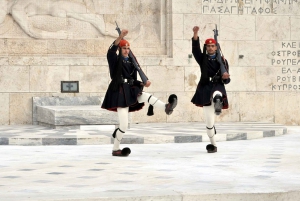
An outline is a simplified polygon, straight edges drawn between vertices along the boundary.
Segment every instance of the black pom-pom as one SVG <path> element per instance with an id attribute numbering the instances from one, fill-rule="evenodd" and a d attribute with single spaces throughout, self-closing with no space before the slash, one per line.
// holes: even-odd
<path id="1" fill-rule="evenodd" d="M 128 156 L 131 152 L 130 148 L 126 147 L 124 148 L 123 148 L 121 152 L 122 156 Z"/>
<path id="2" fill-rule="evenodd" d="M 119 128 L 115 129 L 115 130 L 112 135 L 113 138 L 116 138 L 116 133 L 118 129 Z"/>
<path id="3" fill-rule="evenodd" d="M 206 146 L 206 150 L 208 151 L 212 151 L 216 148 L 215 147 L 213 144 L 209 144 Z"/>
<path id="4" fill-rule="evenodd" d="M 153 108 L 153 106 L 151 105 L 149 105 L 147 115 L 150 116 L 154 115 Z"/>
<path id="5" fill-rule="evenodd" d="M 169 103 L 173 103 L 175 98 L 177 99 L 177 96 L 175 94 L 171 94 L 168 99 L 168 100 Z"/>

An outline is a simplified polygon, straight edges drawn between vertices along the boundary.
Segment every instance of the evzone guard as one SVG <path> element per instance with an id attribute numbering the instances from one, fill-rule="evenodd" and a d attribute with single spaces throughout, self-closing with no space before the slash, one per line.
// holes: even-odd
<path id="1" fill-rule="evenodd" d="M 192 39 L 192 52 L 196 61 L 200 65 L 201 76 L 195 93 L 191 101 L 195 105 L 203 108 L 205 118 L 207 133 L 211 143 L 206 146 L 207 152 L 212 153 L 217 152 L 217 148 L 215 139 L 216 129 L 214 124 L 215 122 L 215 115 L 220 115 L 222 109 L 228 109 L 228 101 L 226 91 L 224 85 L 230 82 L 229 68 L 227 60 L 221 55 L 219 45 L 217 41 L 217 34 L 218 36 L 217 27 L 215 30 L 215 39 L 211 38 L 206 40 L 202 52 L 200 48 L 200 44 L 198 35 L 199 27 L 195 26 L 193 30 L 194 35 Z"/>
<path id="2" fill-rule="evenodd" d="M 130 148 L 127 147 L 120 150 L 120 144 L 123 137 L 128 128 L 128 113 L 137 111 L 143 108 L 144 102 L 148 102 L 150 105 L 148 112 L 148 116 L 153 115 L 153 107 L 164 110 L 167 115 L 173 114 L 172 113 L 177 104 L 177 96 L 173 94 L 169 96 L 167 104 L 148 93 L 143 92 L 143 87 L 149 87 L 151 83 L 143 73 L 139 67 L 135 57 L 131 51 L 129 42 L 123 39 L 128 34 L 128 30 L 119 31 L 119 36 L 112 44 L 109 48 L 107 54 L 107 58 L 109 66 L 111 81 L 107 90 L 103 103 L 101 107 L 108 110 L 113 111 L 118 113 L 119 122 L 119 126 L 113 133 L 114 142 L 112 154 L 114 156 L 128 156 L 131 152 Z M 137 74 L 139 71 L 140 75 L 144 82 L 137 80 Z M 117 55 L 117 50 L 119 50 L 119 54 Z"/>

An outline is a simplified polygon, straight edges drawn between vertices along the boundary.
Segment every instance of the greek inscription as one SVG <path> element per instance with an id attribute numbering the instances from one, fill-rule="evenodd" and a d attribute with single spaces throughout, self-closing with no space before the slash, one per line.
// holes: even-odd
<path id="1" fill-rule="evenodd" d="M 271 65 L 274 66 L 280 66 L 280 70 L 278 74 L 274 78 L 274 80 L 271 86 L 272 91 L 300 91 L 300 48 L 300 42 L 293 41 L 285 42 L 287 41 L 283 41 L 279 43 L 280 45 L 280 50 L 275 50 L 270 53 L 273 57 L 271 60 Z M 278 69 L 278 67 L 275 68 Z"/>
<path id="2" fill-rule="evenodd" d="M 294 6 L 290 6 L 296 3 L 297 7 L 300 0 L 203 0 L 202 6 L 203 14 L 232 14 L 265 15 L 272 15 L 277 14 L 277 8 L 281 7 L 286 6 L 285 12 L 287 12 L 292 11 L 293 7 Z M 285 13 L 280 13 L 283 14 Z"/>

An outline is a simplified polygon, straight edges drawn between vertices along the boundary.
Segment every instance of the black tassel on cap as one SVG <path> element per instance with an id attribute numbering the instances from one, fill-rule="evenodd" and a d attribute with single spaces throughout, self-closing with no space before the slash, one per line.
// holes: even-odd
<path id="1" fill-rule="evenodd" d="M 153 108 L 153 106 L 151 105 L 149 105 L 147 115 L 150 116 L 154 115 Z"/>

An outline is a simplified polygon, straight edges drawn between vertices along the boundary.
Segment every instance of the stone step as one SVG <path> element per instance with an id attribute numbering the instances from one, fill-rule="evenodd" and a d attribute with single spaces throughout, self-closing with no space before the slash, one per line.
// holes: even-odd
<path id="1" fill-rule="evenodd" d="M 41 145 L 90 145 L 113 144 L 113 139 L 111 135 L 115 129 L 106 125 L 100 126 L 81 126 L 81 129 L 50 129 L 50 128 L 37 125 L 21 125 L 17 126 L 0 126 L 0 145 L 24 145 L 28 146 Z M 174 143 L 208 142 L 210 141 L 206 133 L 205 123 L 195 122 L 190 123 L 154 123 L 132 124 L 131 128 L 127 131 L 122 140 L 122 144 L 151 144 Z M 287 129 L 284 125 L 269 123 L 245 122 L 221 122 L 216 124 L 217 133 L 216 138 L 217 141 L 223 141 L 246 140 L 277 136 L 282 135 L 287 133 Z"/>

